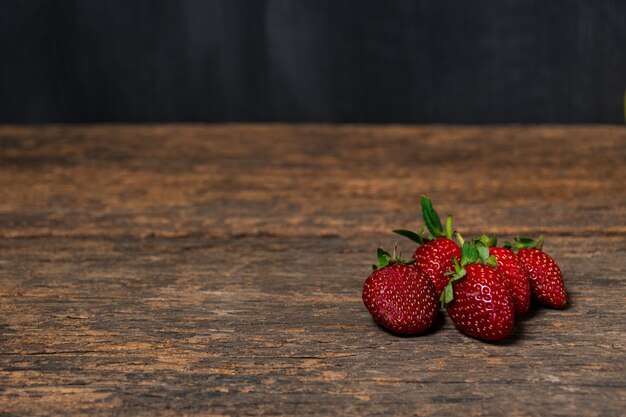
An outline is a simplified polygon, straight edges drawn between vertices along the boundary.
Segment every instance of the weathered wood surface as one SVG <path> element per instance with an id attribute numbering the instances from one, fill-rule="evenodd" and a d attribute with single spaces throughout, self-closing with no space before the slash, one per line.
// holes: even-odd
<path id="1" fill-rule="evenodd" d="M 625 338 L 626 221 L 626 129 L 622 127 L 540 127 L 188 126 L 0 127 L 0 415 L 110 414 L 315 415 L 619 416 L 626 410 Z M 546 249 L 561 263 L 572 303 L 566 311 L 536 309 L 518 323 L 514 334 L 504 343 L 490 345 L 461 335 L 443 314 L 438 330 L 418 338 L 395 337 L 375 325 L 359 299 L 378 242 L 391 246 L 396 239 L 388 231 L 396 226 L 419 227 L 419 193 L 429 194 L 443 213 L 454 212 L 457 229 L 467 235 L 483 232 L 547 234 Z M 406 254 L 413 248 L 408 242 L 399 241 Z"/>

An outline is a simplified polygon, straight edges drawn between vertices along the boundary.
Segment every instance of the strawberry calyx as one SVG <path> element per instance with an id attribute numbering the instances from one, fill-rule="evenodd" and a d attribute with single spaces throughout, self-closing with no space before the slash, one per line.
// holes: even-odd
<path id="1" fill-rule="evenodd" d="M 517 236 L 514 239 L 514 243 L 505 242 L 503 246 L 516 252 L 520 249 L 527 248 L 534 248 L 539 250 L 543 250 L 542 249 L 544 242 L 544 238 L 541 234 L 536 240 L 532 238 L 527 237 Z"/>
<path id="2" fill-rule="evenodd" d="M 397 229 L 393 230 L 393 232 L 402 236 L 406 237 L 420 246 L 432 240 L 426 232 L 426 228 L 424 225 L 419 232 L 403 229 Z"/>
<path id="3" fill-rule="evenodd" d="M 404 260 L 401 258 L 401 254 L 396 254 L 397 248 L 397 244 L 394 248 L 394 251 L 392 255 L 381 247 L 378 247 L 377 252 L 377 257 L 378 265 L 372 265 L 373 272 L 374 271 L 381 269 L 394 264 L 400 264 L 409 265 L 414 263 L 415 259 Z"/>
<path id="4" fill-rule="evenodd" d="M 453 235 L 452 224 L 452 217 L 450 214 L 446 219 L 445 229 L 437 212 L 433 207 L 430 199 L 423 194 L 420 199 L 422 213 L 426 226 L 421 228 L 419 232 L 415 232 L 410 230 L 400 229 L 393 230 L 393 232 L 402 236 L 406 237 L 415 242 L 421 245 L 437 238 L 446 238 L 451 240 Z"/>
<path id="5" fill-rule="evenodd" d="M 497 247 L 497 236 L 494 234 L 490 236 L 484 235 L 478 238 L 474 238 L 473 241 L 478 241 L 482 243 L 488 247 L 488 248 Z"/>
<path id="6" fill-rule="evenodd" d="M 446 222 L 445 231 L 437 211 L 433 208 L 431 200 L 426 195 L 421 195 L 420 201 L 424 220 L 427 227 L 433 237 L 438 238 L 442 237 L 452 239 L 452 215 L 447 216 Z"/>
<path id="7" fill-rule="evenodd" d="M 483 264 L 495 267 L 497 266 L 497 260 L 493 255 L 489 255 L 489 247 L 481 241 L 464 241 L 461 235 L 457 233 L 456 236 L 462 246 L 462 251 L 460 264 L 456 258 L 453 258 L 454 269 L 445 273 L 445 275 L 450 276 L 448 283 L 441 295 L 440 299 L 441 307 L 444 308 L 448 304 L 454 300 L 453 283 L 465 277 L 467 273 L 465 267 L 474 264 Z"/>

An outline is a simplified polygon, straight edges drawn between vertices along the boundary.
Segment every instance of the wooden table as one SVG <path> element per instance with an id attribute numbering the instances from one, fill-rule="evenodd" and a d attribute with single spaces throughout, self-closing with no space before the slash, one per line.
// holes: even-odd
<path id="1" fill-rule="evenodd" d="M 626 413 L 625 335 L 626 221 L 626 130 L 623 126 L 463 127 L 229 125 L 0 127 L 0 415 L 114 414 L 295 415 L 538 416 L 617 416 Z M 560 262 L 572 302 L 568 310 L 533 309 L 505 343 L 487 344 L 461 335 L 443 313 L 438 330 L 421 337 L 395 337 L 375 325 L 359 298 L 379 242 L 390 248 L 397 239 L 389 230 L 398 227 L 420 227 L 419 194 L 429 194 L 442 214 L 454 213 L 457 230 L 468 236 L 482 233 L 547 235 L 545 249 Z M 400 248 L 410 255 L 413 245 L 399 237 Z"/>

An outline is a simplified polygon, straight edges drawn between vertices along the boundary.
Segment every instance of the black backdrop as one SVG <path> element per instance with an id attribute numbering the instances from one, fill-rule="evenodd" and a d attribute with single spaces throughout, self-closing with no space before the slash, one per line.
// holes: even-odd
<path id="1" fill-rule="evenodd" d="M 626 0 L 495 0 L 491 1 L 289 0 L 190 0 L 186 1 L 110 0 L 0 0 L 0 122 L 55 122 L 280 121 L 505 123 L 510 122 L 623 123 L 626 80 Z"/>

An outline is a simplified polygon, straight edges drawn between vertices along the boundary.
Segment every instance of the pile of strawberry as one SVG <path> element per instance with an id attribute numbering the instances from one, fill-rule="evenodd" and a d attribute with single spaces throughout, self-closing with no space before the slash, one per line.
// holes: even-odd
<path id="1" fill-rule="evenodd" d="M 516 237 L 513 244 L 505 243 L 503 247 L 496 247 L 496 236 L 485 236 L 465 241 L 460 234 L 455 233 L 456 243 L 452 235 L 452 217 L 448 216 L 444 230 L 440 218 L 427 197 L 422 196 L 421 201 L 423 215 L 426 226 L 418 233 L 406 230 L 393 230 L 398 234 L 408 237 L 419 245 L 409 261 L 378 248 L 378 265 L 373 266 L 374 271 L 365 282 L 362 295 L 364 304 L 377 322 L 395 334 L 411 335 L 420 334 L 431 328 L 438 314 L 438 301 L 458 329 L 469 336 L 488 341 L 501 340 L 510 334 L 514 325 L 514 318 L 523 315 L 529 310 L 531 299 L 544 306 L 561 309 L 567 305 L 567 297 L 564 287 L 562 274 L 556 262 L 542 250 L 543 238 L 535 239 Z"/>

